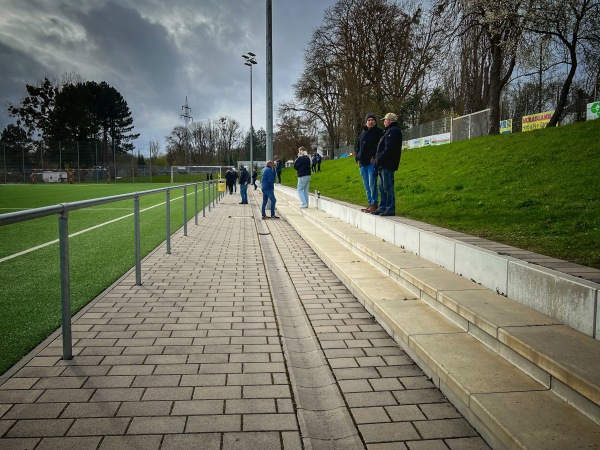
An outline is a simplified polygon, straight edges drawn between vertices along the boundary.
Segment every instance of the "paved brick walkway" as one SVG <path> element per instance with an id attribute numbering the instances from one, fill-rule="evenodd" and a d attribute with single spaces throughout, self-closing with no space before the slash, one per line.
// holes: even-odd
<path id="1" fill-rule="evenodd" d="M 28 362 L 13 369 L 11 377 L 0 386 L 0 449 L 259 449 L 343 448 L 394 449 L 484 449 L 488 446 L 334 275 L 284 220 L 261 221 L 255 202 L 261 200 L 250 191 L 251 205 L 239 205 L 239 195 L 228 195 L 196 226 L 188 225 L 188 238 L 179 233 L 172 239 L 170 256 L 161 247 L 143 262 L 143 286 L 136 286 L 133 272 L 110 288 L 104 295 L 79 314 L 73 324 L 74 360 L 61 361 L 62 343 L 58 335 L 43 343 Z"/>

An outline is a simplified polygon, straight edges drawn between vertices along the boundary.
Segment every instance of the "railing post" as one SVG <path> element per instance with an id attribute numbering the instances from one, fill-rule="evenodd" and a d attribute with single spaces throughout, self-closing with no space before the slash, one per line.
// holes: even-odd
<path id="1" fill-rule="evenodd" d="M 185 185 L 183 188 L 183 211 L 184 231 L 184 236 L 187 236 L 187 188 Z"/>
<path id="2" fill-rule="evenodd" d="M 167 254 L 171 254 L 170 242 L 170 235 L 171 237 L 170 228 L 170 189 L 167 189 L 166 194 L 166 248 L 166 252 Z"/>
<path id="3" fill-rule="evenodd" d="M 63 211 L 59 216 L 59 238 L 60 270 L 61 299 L 62 321 L 62 332 L 63 354 L 63 360 L 72 360 L 71 310 L 70 305 L 70 275 L 68 223 L 68 211 Z"/>
<path id="4" fill-rule="evenodd" d="M 208 207 L 209 213 L 211 210 L 211 193 L 213 181 L 209 181 L 208 186 Z"/>
<path id="5" fill-rule="evenodd" d="M 134 228 L 135 250 L 135 259 L 136 267 L 135 271 L 136 275 L 136 285 L 142 285 L 141 276 L 141 248 L 140 215 L 140 205 L 139 194 L 134 199 Z"/>
<path id="6" fill-rule="evenodd" d="M 194 208 L 195 214 L 194 213 L 195 218 L 195 225 L 198 225 L 198 183 L 195 183 L 194 188 L 194 198 L 195 210 Z"/>
<path id="7" fill-rule="evenodd" d="M 206 184 L 204 181 L 202 184 L 202 209 L 203 217 L 205 217 L 206 212 L 205 214 L 207 203 L 206 205 L 205 198 Z M 210 205 L 207 206 L 210 208 Z"/>

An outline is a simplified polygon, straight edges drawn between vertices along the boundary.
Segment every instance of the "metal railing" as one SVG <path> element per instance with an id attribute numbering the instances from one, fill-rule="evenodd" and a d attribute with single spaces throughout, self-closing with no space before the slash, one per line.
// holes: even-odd
<path id="1" fill-rule="evenodd" d="M 203 182 L 186 184 L 94 199 L 65 203 L 4 214 L 0 214 L 0 226 L 12 224 L 58 214 L 59 253 L 60 257 L 61 312 L 63 348 L 63 359 L 68 360 L 72 359 L 71 310 L 71 295 L 68 220 L 70 211 L 86 208 L 133 198 L 134 208 L 135 271 L 136 285 L 141 285 L 141 249 L 140 208 L 139 201 L 140 197 L 166 191 L 166 253 L 171 254 L 170 240 L 171 236 L 170 211 L 170 191 L 183 188 L 183 222 L 184 236 L 187 236 L 187 187 L 194 186 L 194 210 L 195 224 L 198 225 L 198 185 L 202 185 L 202 214 L 205 218 L 207 205 L 209 211 L 218 202 L 222 192 L 218 191 L 218 181 L 205 181 Z M 208 191 L 208 204 L 205 196 Z"/>

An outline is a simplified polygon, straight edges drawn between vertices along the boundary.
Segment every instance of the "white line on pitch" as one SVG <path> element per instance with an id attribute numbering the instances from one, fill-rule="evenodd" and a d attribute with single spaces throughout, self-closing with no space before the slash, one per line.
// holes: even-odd
<path id="1" fill-rule="evenodd" d="M 40 249 L 59 242 L 59 240 L 57 239 L 45 243 L 11 255 L 5 257 L 0 259 L 0 264 L 6 261 L 26 254 Z M 76 236 L 93 230 L 118 221 L 132 216 L 135 214 L 131 213 L 120 217 L 71 234 L 68 236 L 71 238 Z M 167 202 L 162 202 L 144 209 L 140 209 L 140 213 L 154 208 L 165 204 Z M 171 201 L 177 200 L 183 198 L 183 195 L 175 198 L 171 199 Z"/>

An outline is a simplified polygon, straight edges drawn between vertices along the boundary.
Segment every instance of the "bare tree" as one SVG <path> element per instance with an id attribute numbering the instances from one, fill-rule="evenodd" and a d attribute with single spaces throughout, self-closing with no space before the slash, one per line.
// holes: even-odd
<path id="1" fill-rule="evenodd" d="M 408 2 L 400 4 L 389 0 L 341 0 L 325 11 L 323 23 L 314 33 L 305 55 L 305 69 L 295 87 L 296 102 L 282 105 L 282 111 L 297 111 L 306 113 L 321 123 L 326 130 L 331 151 L 341 144 L 353 142 L 363 124 L 363 119 L 366 112 L 381 114 L 392 111 L 400 112 L 407 97 L 424 86 L 428 70 L 432 68 L 437 54 L 442 46 L 442 25 L 439 14 L 432 10 L 426 12 Z"/>
<path id="2" fill-rule="evenodd" d="M 160 152 L 160 146 L 158 141 L 152 141 L 152 139 L 149 143 L 149 147 L 150 153 L 151 162 L 155 162 L 158 157 Z"/>
<path id="3" fill-rule="evenodd" d="M 563 82 L 555 111 L 547 126 L 557 126 L 567 104 L 570 90 L 578 68 L 578 55 L 585 49 L 592 58 L 599 53 L 600 42 L 599 33 L 596 27 L 599 25 L 600 3 L 596 0 L 529 0 L 527 19 L 527 28 L 531 31 L 538 34 L 551 37 L 556 45 L 561 46 L 565 51 L 565 58 L 564 62 L 568 68 L 568 73 Z"/>

